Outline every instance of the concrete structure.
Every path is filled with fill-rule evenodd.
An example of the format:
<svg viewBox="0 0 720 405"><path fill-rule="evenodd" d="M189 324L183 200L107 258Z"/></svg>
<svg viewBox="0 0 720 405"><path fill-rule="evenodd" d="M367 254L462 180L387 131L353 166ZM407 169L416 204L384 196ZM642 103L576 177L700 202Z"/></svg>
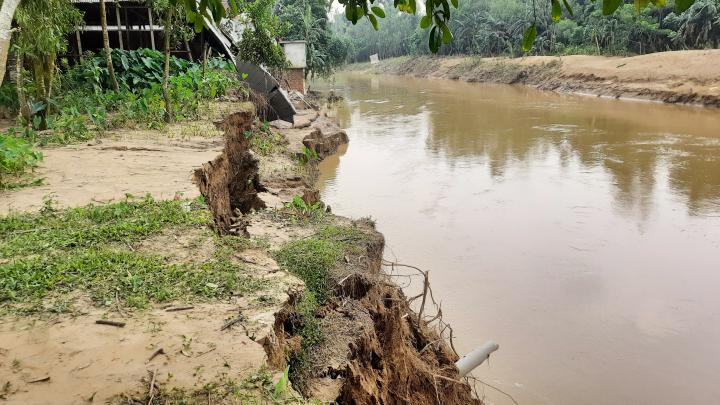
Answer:
<svg viewBox="0 0 720 405"><path fill-rule="evenodd" d="M375 64L379 63L379 58L378 54L374 54L370 55L370 62L371 64Z"/></svg>
<svg viewBox="0 0 720 405"><path fill-rule="evenodd" d="M163 32L164 28L154 15L147 3L142 0L120 0L112 2L108 0L106 4L107 27L109 34L110 47L116 49L132 50L140 48L149 48L163 51ZM77 27L74 33L69 36L68 54L63 55L77 60L84 51L99 52L103 47L100 20L100 0L70 0L83 14L84 24ZM176 49L170 50L174 56L195 60L201 60L205 51L209 49L216 55L222 55L234 61L235 53L232 49L232 43L218 28L214 23L206 18L207 29L196 35L192 40L178 45Z"/></svg>
<svg viewBox="0 0 720 405"><path fill-rule="evenodd" d="M305 86L306 52L306 41L281 41L280 43L283 47L286 58L290 64L289 68L285 69L284 74L284 80L288 89L297 91L304 95L306 91Z"/></svg>

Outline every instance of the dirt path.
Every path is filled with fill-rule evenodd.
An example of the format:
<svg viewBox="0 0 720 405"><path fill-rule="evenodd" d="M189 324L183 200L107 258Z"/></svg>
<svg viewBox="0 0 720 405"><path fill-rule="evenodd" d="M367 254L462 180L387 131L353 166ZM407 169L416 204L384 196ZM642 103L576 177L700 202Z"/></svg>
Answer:
<svg viewBox="0 0 720 405"><path fill-rule="evenodd" d="M185 140L151 139L135 139L131 137L124 140L103 140L99 143L83 144L43 150L44 160L35 173L36 177L44 179L42 185L13 191L0 192L0 214L5 214L12 210L19 211L35 210L42 207L44 197L51 195L62 207L77 206L123 199L127 193L139 196L148 193L158 199L171 199L177 194L187 197L194 197L200 194L191 180L192 171L217 155L222 148L221 138L192 138Z"/></svg>
<svg viewBox="0 0 720 405"><path fill-rule="evenodd" d="M428 57L388 59L375 66L364 64L350 66L349 70L372 73L404 74L422 77L451 79L473 82L492 82L530 85L541 89L617 98L638 99L674 103L696 104L707 106L720 106L720 49L664 52L631 57L614 57L579 55L565 56L534 56L512 59L506 58L454 57L432 58Z"/></svg>

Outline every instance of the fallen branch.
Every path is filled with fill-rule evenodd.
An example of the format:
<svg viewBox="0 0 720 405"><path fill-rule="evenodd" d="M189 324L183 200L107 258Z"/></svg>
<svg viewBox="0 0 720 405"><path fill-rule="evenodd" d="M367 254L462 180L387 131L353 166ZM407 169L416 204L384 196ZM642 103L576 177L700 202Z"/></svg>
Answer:
<svg viewBox="0 0 720 405"><path fill-rule="evenodd" d="M163 348L159 348L152 354L148 360L148 362L150 362L156 357L160 355L164 355L165 353L164 349Z"/></svg>
<svg viewBox="0 0 720 405"><path fill-rule="evenodd" d="M221 327L220 331L223 331L238 323L242 322L245 318L245 316L241 314L235 318L227 322Z"/></svg>
<svg viewBox="0 0 720 405"><path fill-rule="evenodd" d="M125 326L127 324L124 322L108 320L104 320L100 319L102 320L96 320L95 322L96 324L112 326L121 328Z"/></svg>
<svg viewBox="0 0 720 405"><path fill-rule="evenodd" d="M150 405L152 402L154 398L154 388L156 379L157 369L157 368L153 371L152 378L150 383L149 392L149 399L147 404Z"/></svg>
<svg viewBox="0 0 720 405"><path fill-rule="evenodd" d="M28 381L29 384L37 383L41 382L45 382L50 380L50 376L46 376L46 377L39 378L32 380Z"/></svg>
<svg viewBox="0 0 720 405"><path fill-rule="evenodd" d="M173 312L189 310L196 308L193 306L182 306L180 307L173 307L165 309L166 312Z"/></svg>

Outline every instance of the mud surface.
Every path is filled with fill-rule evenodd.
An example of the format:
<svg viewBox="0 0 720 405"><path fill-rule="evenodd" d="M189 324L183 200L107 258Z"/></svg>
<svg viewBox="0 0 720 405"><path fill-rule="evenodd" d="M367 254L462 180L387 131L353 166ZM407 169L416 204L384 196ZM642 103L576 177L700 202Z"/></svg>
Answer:
<svg viewBox="0 0 720 405"><path fill-rule="evenodd" d="M530 85L539 89L599 96L603 97L648 100L667 103L686 104L720 107L720 50L695 50L666 52L630 57L613 57L578 55L557 57L549 56L535 56L513 59L505 58L455 57L433 58L428 57L388 59L373 67L367 64L350 66L349 70L368 72L410 75L418 77L440 78L466 81Z"/></svg>
<svg viewBox="0 0 720 405"><path fill-rule="evenodd" d="M51 196L62 207L68 207L122 200L126 194L141 195L149 194L158 199L171 199L178 194L191 198L200 194L191 179L192 170L215 156L223 148L219 139L196 138L184 140L149 140L132 138L125 140L104 139L101 143L82 144L43 150L44 159L39 168L35 170L35 177L44 179L42 185L11 191L0 191L0 214L5 214L13 210L18 211L36 210L42 207L44 197Z"/></svg>

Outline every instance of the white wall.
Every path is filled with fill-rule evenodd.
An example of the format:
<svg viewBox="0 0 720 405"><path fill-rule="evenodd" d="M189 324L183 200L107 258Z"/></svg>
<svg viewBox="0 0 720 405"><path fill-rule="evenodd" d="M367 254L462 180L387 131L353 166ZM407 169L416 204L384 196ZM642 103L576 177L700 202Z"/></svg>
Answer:
<svg viewBox="0 0 720 405"><path fill-rule="evenodd" d="M293 68L306 68L306 43L303 41L293 41L291 42L281 42L282 47L283 46L286 58L290 63Z"/></svg>

